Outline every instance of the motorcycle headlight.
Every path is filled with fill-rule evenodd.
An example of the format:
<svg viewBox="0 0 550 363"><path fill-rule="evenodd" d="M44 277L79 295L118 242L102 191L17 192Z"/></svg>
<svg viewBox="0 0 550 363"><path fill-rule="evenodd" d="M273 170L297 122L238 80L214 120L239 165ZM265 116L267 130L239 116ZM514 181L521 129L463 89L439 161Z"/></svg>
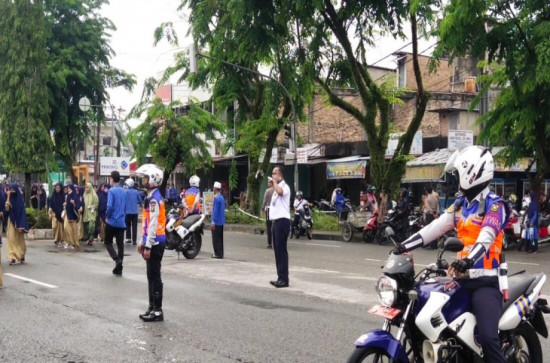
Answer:
<svg viewBox="0 0 550 363"><path fill-rule="evenodd" d="M397 295L397 282L393 279L386 276L381 276L378 280L376 284L376 289L378 293L378 297L382 305L390 307L395 302Z"/></svg>

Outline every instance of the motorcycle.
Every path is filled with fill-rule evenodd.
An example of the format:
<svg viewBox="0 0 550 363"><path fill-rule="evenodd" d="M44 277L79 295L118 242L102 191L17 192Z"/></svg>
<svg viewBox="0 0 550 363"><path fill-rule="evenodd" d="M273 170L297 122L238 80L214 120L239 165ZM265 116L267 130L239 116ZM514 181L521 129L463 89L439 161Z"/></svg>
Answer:
<svg viewBox="0 0 550 363"><path fill-rule="evenodd" d="M515 209L512 209L510 215L509 219L507 223L504 228L503 250L507 250L513 243L517 243L521 237L522 225L522 221L525 217L525 211L521 211L519 214Z"/></svg>
<svg viewBox="0 0 550 363"><path fill-rule="evenodd" d="M403 226L401 221L395 209L390 209L387 214L383 223L379 227L375 237L379 245L385 245L389 243L390 239L386 231L391 231L392 234L398 235L397 239L403 241L407 235L407 231L403 230Z"/></svg>
<svg viewBox="0 0 550 363"><path fill-rule="evenodd" d="M183 217L182 212L183 206L174 206L168 213L166 227L166 250L175 250L178 254L178 260L180 256L180 252L188 259L194 259L200 251L202 243L202 236L204 233L204 224L205 214L194 214Z"/></svg>
<svg viewBox="0 0 550 363"><path fill-rule="evenodd" d="M409 227L406 233L408 237L413 234L417 232L424 227L425 222L424 213L417 208L415 208L408 217Z"/></svg>
<svg viewBox="0 0 550 363"><path fill-rule="evenodd" d="M461 241L456 238L450 238L445 241L443 250L439 255L436 263L432 263L416 275L413 256L410 252L400 255L390 254L382 270L383 274L378 280L376 284L380 305L376 305L367 312L384 318L383 328L374 330L360 336L355 343L355 348L348 360L349 363L369 361L380 362L400 362L453 363L470 361L482 362L483 352L477 340L476 321L470 310L470 297L460 285L460 279L456 280L445 278L448 264L442 257L445 251L458 252L464 247ZM545 338L549 335L542 313L550 314L550 308L545 299L538 298L546 279L545 273L527 276L518 274L509 277L509 300L503 304L503 312L499 321L500 341L506 362L542 362L542 349L537 333ZM398 327L396 334L391 333L392 326Z"/></svg>
<svg viewBox="0 0 550 363"><path fill-rule="evenodd" d="M312 240L312 227L313 223L312 219L311 210L307 204L296 213L299 213L299 219L296 225L292 224L291 233L290 237L292 238L294 236L297 240L301 236L307 236L308 239Z"/></svg>
<svg viewBox="0 0 550 363"><path fill-rule="evenodd" d="M374 241L379 227L378 220L379 215L379 211L377 208L369 219L366 226L364 227L363 232L363 238L364 242L369 243Z"/></svg>

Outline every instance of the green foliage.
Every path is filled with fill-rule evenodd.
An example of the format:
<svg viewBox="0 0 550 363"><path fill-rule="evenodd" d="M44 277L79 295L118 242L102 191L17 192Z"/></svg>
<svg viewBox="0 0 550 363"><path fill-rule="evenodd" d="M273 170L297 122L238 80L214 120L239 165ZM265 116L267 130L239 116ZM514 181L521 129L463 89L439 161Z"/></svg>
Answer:
<svg viewBox="0 0 550 363"><path fill-rule="evenodd" d="M232 190L236 188L238 184L238 173L236 161L234 158L231 163L231 165L229 175L229 186L230 190Z"/></svg>
<svg viewBox="0 0 550 363"><path fill-rule="evenodd" d="M165 106L159 98L150 99L154 95L150 95L132 110L131 115L135 117L139 117L146 112L145 120L136 128L129 133L128 137L135 148L135 154L141 164L149 153L153 157L153 162L164 168L165 173L163 183L164 188L171 173L180 161L184 162L186 175L194 174L196 170L211 165L211 156L208 151L208 145L204 138L196 134L202 134L207 139L216 140L216 132L223 132L226 126L209 112L190 102L190 111L186 114L178 114L177 108L183 105L177 100Z"/></svg>
<svg viewBox="0 0 550 363"><path fill-rule="evenodd" d="M506 157L506 163L511 164L521 157L534 155L537 162L537 171L539 179L544 174L550 172L550 145L547 141L550 136L548 117L550 111L550 8L546 2L537 0L527 2L520 0L504 2L497 0L482 0L468 1L452 0L445 9L444 16L439 33L441 40L435 52L435 56L447 56L451 59L466 55L487 60L479 65L490 71L478 79L485 90L495 86L502 89L490 109L479 121L482 126L481 140L487 141L490 146L507 146L500 156Z"/></svg>
<svg viewBox="0 0 550 363"><path fill-rule="evenodd" d="M47 89L46 82L47 58L45 36L45 24L43 2L38 0L33 2L23 1L4 1L0 6L0 67L0 107L1 151L3 155L6 168L11 171L26 173L44 170L46 163L51 157L52 145L48 130L50 126Z"/></svg>
<svg viewBox="0 0 550 363"><path fill-rule="evenodd" d="M32 208L26 208L25 211L26 211L27 221L30 228L39 229L51 229L52 227L51 221L48 214L47 210L45 209L38 211Z"/></svg>
<svg viewBox="0 0 550 363"><path fill-rule="evenodd" d="M313 230L332 231L340 231L340 226L337 217L334 215L323 213L315 208L311 210L314 212L312 216L313 222Z"/></svg>
<svg viewBox="0 0 550 363"><path fill-rule="evenodd" d="M37 221L37 220L36 216L37 212L35 209L31 208L25 208L26 215L27 219L27 222L30 228L33 228Z"/></svg>

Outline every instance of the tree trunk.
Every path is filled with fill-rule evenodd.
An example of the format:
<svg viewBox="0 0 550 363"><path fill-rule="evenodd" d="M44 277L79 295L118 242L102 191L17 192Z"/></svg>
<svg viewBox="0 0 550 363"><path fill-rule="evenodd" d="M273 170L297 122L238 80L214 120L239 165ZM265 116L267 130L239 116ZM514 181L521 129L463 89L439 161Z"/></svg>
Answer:
<svg viewBox="0 0 550 363"><path fill-rule="evenodd" d="M25 206L27 207L31 207L31 173L29 172L25 173L24 172L25 180L25 194L24 192Z"/></svg>

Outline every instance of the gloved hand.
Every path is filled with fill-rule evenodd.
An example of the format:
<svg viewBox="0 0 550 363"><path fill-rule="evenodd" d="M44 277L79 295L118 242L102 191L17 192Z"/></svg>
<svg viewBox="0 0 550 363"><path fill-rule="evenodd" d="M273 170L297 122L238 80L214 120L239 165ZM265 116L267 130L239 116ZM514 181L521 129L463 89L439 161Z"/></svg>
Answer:
<svg viewBox="0 0 550 363"><path fill-rule="evenodd" d="M392 251L392 253L396 255L400 255L407 251L405 247L401 244L398 244Z"/></svg>
<svg viewBox="0 0 550 363"><path fill-rule="evenodd" d="M464 259L455 260L451 265L451 269L453 269L457 272L462 274L472 267L473 263L472 259L466 258L462 258Z"/></svg>

